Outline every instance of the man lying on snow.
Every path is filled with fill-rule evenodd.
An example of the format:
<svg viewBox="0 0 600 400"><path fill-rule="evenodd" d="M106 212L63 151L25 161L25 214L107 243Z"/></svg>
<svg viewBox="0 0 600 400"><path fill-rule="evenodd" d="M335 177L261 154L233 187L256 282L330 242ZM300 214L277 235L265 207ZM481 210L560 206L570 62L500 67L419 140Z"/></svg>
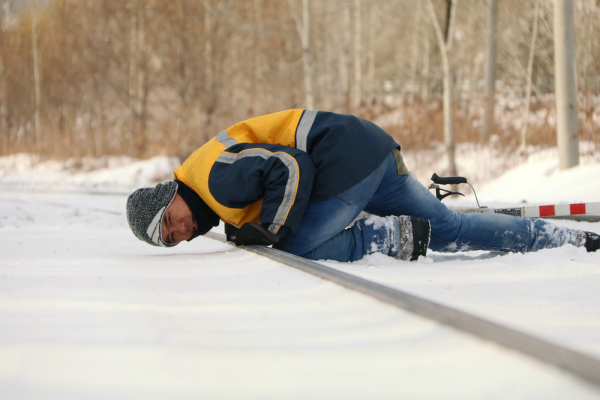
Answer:
<svg viewBox="0 0 600 400"><path fill-rule="evenodd" d="M156 246L169 247L206 233L221 220L238 228L236 244L265 244L310 259L329 259L344 262L360 260L364 255L379 252L404 260L415 260L430 248L436 251L452 252L470 250L486 250L510 252L527 252L569 244L586 247L587 251L596 251L600 246L600 236L593 233L558 227L543 220L530 220L499 214L462 214L451 211L409 173L400 153L400 146L385 132L372 122L349 115L304 110L288 110L243 121L228 128L197 150L174 172L175 180L135 191L127 200L127 218L133 233L141 240ZM373 215L348 227L363 210Z"/></svg>

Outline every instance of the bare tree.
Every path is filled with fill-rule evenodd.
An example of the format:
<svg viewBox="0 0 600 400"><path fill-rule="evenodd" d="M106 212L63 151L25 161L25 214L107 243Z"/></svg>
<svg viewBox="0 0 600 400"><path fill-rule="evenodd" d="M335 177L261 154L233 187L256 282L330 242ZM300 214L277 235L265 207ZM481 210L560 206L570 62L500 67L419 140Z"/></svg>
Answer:
<svg viewBox="0 0 600 400"><path fill-rule="evenodd" d="M350 36L351 29L350 28L350 11L348 3L348 0L341 0L343 9L341 21L340 25L341 29L339 51L339 78L340 92L339 105L347 107L348 103L349 85L348 60L347 56L348 48L351 39Z"/></svg>
<svg viewBox="0 0 600 400"><path fill-rule="evenodd" d="M7 152L9 145L8 118L7 95L7 81L4 56L5 33L4 18L5 18L4 14L0 9L0 135L3 139L1 144L4 152Z"/></svg>
<svg viewBox="0 0 600 400"><path fill-rule="evenodd" d="M485 20L492 2L463 0L458 11L455 1L341 0L319 3L308 0L265 1L207 0L57 0L36 2L3 19L0 35L0 154L40 151L57 157L127 153L141 158L166 152L184 157L229 124L249 117L288 108L319 107L375 119L400 141L413 149L441 139L442 121L450 174L457 169L453 164L454 142L481 141L484 108L478 83L484 78L486 59ZM506 149L519 144L519 129L536 129L536 137L526 136L528 144L553 144L556 137L552 117L553 39L550 2L540 1L535 44L532 48L532 2L492 0L498 4L496 79L502 86L502 95L512 101L495 103L507 117L494 123L504 133L498 137ZM599 90L600 11L595 0L577 0L575 11L577 46L578 81L583 89L579 107L582 138L598 142L595 95ZM537 106L548 108L547 120L531 120L513 100L523 99L524 77L529 76L531 96L537 94ZM385 95L379 91L377 82L385 82ZM405 102L414 96L422 101ZM35 27L30 16L37 15ZM32 57L35 44L37 61ZM443 99L443 109L436 104Z"/></svg>
<svg viewBox="0 0 600 400"><path fill-rule="evenodd" d="M362 80L361 57L362 30L361 19L361 0L355 0L354 3L354 72L354 81L352 95L352 107L355 111L359 108L362 100Z"/></svg>
<svg viewBox="0 0 600 400"><path fill-rule="evenodd" d="M368 100L369 104L373 104L376 92L375 73L376 47L375 42L376 34L376 30L378 23L378 12L376 4L371 4L369 8L368 41L368 54L367 58L368 62L367 67L367 81L366 88L369 96Z"/></svg>
<svg viewBox="0 0 600 400"><path fill-rule="evenodd" d="M138 20L139 14L138 0L130 0L128 7L130 10L131 15L130 30L130 47L129 70L129 79L128 83L129 89L130 130L129 133L132 136L137 136L139 109L138 82L138 73L140 56L139 31L139 24Z"/></svg>
<svg viewBox="0 0 600 400"><path fill-rule="evenodd" d="M456 11L455 12L457 0L447 0L447 14L445 35L442 31L432 0L428 0L429 15L435 31L442 61L443 73L443 103L444 125L444 141L448 158L448 174L453 176L457 174L455 159L455 147L453 127L452 98L452 80L450 62L449 60L452 47L454 26Z"/></svg>
<svg viewBox="0 0 600 400"><path fill-rule="evenodd" d="M302 17L301 19L294 0L287 0L293 16L301 40L302 50L302 61L304 76L305 100L305 109L314 109L314 100L312 84L312 69L310 57L310 15L309 8L310 0L302 0Z"/></svg>
<svg viewBox="0 0 600 400"><path fill-rule="evenodd" d="M205 81L204 90L208 92L212 91L214 84L214 77L215 71L214 66L213 51L214 51L213 47L212 32L214 24L213 21L213 17L210 7L204 15L204 27L207 38L205 42L204 53L204 57L207 65L205 70L206 76Z"/></svg>
<svg viewBox="0 0 600 400"><path fill-rule="evenodd" d="M427 103L429 100L429 85L430 63L430 41L429 30L426 24L422 28L422 37L423 49L422 53L421 88L421 98L423 102Z"/></svg>
<svg viewBox="0 0 600 400"><path fill-rule="evenodd" d="M484 94L485 100L485 107L483 129L480 142L485 143L489 140L494 124L495 93L496 73L496 58L497 36L498 0L489 0L488 5L488 18L486 51L485 70L485 90Z"/></svg>
<svg viewBox="0 0 600 400"><path fill-rule="evenodd" d="M263 69L262 62L262 52L259 50L262 50L263 38L263 32L260 28L263 20L262 9L260 2L260 0L253 0L253 13L255 18L256 24L255 35L254 39L256 44L255 44L257 51L255 51L253 56L254 62L254 76L252 80L252 96L254 96L253 103L255 103L258 99L257 95L259 82L262 80Z"/></svg>
<svg viewBox="0 0 600 400"><path fill-rule="evenodd" d="M417 81L417 71L419 59L419 51L421 48L421 44L419 38L421 37L423 25L422 20L422 2L417 2L416 7L414 21L412 32L413 37L411 40L412 45L411 46L410 69L409 72L411 85L415 85ZM410 96L411 100L414 98L415 92L411 87Z"/></svg>
<svg viewBox="0 0 600 400"><path fill-rule="evenodd" d="M537 36L539 12L539 2L536 0L535 4L532 30L531 41L528 60L526 82L525 102L523 108L523 119L521 127L520 140L520 152L527 155L526 138L529 119L530 103L532 81L533 59L534 61L535 48Z"/></svg>
<svg viewBox="0 0 600 400"><path fill-rule="evenodd" d="M33 64L35 94L35 113L34 117L35 129L35 134L38 154L41 154L42 135L40 123L41 90L41 84L40 67L41 59L38 47L37 17L35 11L32 16L32 42Z"/></svg>

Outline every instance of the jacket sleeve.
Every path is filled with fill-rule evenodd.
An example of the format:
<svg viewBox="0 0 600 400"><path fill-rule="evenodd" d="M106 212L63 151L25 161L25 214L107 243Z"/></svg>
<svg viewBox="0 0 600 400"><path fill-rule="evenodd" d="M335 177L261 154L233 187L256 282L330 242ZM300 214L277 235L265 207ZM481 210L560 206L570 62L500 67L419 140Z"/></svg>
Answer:
<svg viewBox="0 0 600 400"><path fill-rule="evenodd" d="M289 231L295 232L299 225L311 194L315 170L312 160L306 152L290 147L270 144L242 143L230 147L218 157L209 174L209 189L214 198L221 204L230 208L242 208L262 199L260 222L271 232L284 237Z"/></svg>

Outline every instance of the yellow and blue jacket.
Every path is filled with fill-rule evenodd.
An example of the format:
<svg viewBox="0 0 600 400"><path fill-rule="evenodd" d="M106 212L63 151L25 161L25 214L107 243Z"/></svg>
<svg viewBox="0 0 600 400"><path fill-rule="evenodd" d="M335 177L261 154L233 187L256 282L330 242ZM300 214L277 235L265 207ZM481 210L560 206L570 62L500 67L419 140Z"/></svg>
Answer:
<svg viewBox="0 0 600 400"><path fill-rule="evenodd" d="M238 123L223 131L192 154L174 173L176 178L195 191L223 221L238 227L247 222L259 222L270 231L282 236L295 231L299 225L308 202L325 200L341 193L368 176L398 144L383 130L371 122L354 116L327 112L294 109L257 117Z"/></svg>

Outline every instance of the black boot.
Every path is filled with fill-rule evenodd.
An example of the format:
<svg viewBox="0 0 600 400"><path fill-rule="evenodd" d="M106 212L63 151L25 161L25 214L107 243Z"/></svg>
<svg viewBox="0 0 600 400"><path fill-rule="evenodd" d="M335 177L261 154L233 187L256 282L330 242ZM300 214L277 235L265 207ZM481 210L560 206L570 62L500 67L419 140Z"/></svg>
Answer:
<svg viewBox="0 0 600 400"><path fill-rule="evenodd" d="M400 216L398 217L400 228L400 249L395 257L402 260L409 261L407 260L413 261L417 260L419 256L426 256L428 246L430 239L430 224L429 220L412 216Z"/></svg>
<svg viewBox="0 0 600 400"><path fill-rule="evenodd" d="M417 260L419 256L426 256L427 250L430 240L430 222L429 220L411 216L411 222L413 227L414 247L412 256L411 261Z"/></svg>
<svg viewBox="0 0 600 400"><path fill-rule="evenodd" d="M600 249L600 235L597 234L592 232L585 232L586 238L585 243L585 247L588 252L594 252Z"/></svg>

